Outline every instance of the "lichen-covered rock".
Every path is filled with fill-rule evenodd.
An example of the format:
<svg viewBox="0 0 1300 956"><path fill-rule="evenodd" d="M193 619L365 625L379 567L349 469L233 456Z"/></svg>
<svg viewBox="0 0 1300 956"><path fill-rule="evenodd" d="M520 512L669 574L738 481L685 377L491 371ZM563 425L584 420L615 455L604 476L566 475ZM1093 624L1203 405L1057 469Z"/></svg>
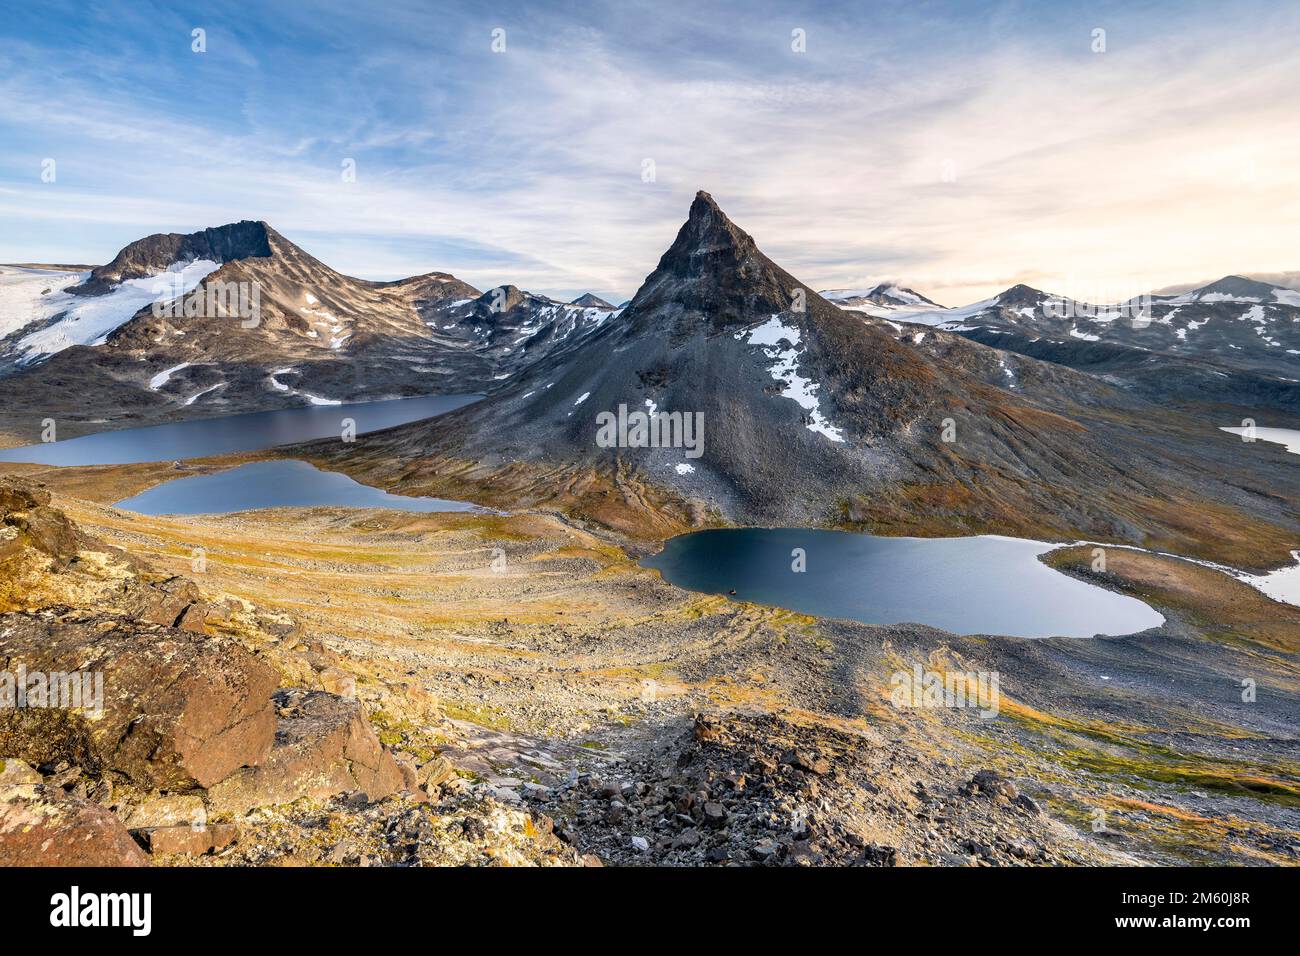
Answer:
<svg viewBox="0 0 1300 956"><path fill-rule="evenodd" d="M361 791L372 802L401 790L404 778L391 753L380 743L359 702L324 692L285 688L274 695L279 715L274 748L260 766L240 771L209 790L210 809L220 813L241 814L255 807L290 803L300 798L323 799L342 793Z"/></svg>
<svg viewBox="0 0 1300 956"><path fill-rule="evenodd" d="M22 760L10 757L0 757L0 788L12 786L31 784L39 784L43 782L42 775Z"/></svg>
<svg viewBox="0 0 1300 956"><path fill-rule="evenodd" d="M64 707L34 706L0 709L0 750L38 765L63 759L92 772L117 771L138 785L172 791L211 786L240 768L257 764L268 754L274 737L275 714L269 698L279 680L274 670L231 640L93 615L60 617L45 611L40 614L11 614L0 617L0 671L102 675L102 712L95 713L93 701L78 710Z"/></svg>
<svg viewBox="0 0 1300 956"><path fill-rule="evenodd" d="M196 794L170 794L149 799L135 806L126 816L126 826L131 830L151 828L181 826L200 826L206 822L206 807L201 797Z"/></svg>
<svg viewBox="0 0 1300 956"><path fill-rule="evenodd" d="M174 627L202 634L209 610L194 582L182 577L175 576L133 590L129 598L127 609L134 620Z"/></svg>
<svg viewBox="0 0 1300 956"><path fill-rule="evenodd" d="M165 826L139 831L151 853L157 855L173 855L198 856L220 850L237 841L239 834L238 828L231 824L217 824L209 826Z"/></svg>
<svg viewBox="0 0 1300 956"><path fill-rule="evenodd" d="M118 867L147 865L148 859L118 818L107 810L71 795L57 787L41 785L0 787L0 866L95 866Z"/></svg>
<svg viewBox="0 0 1300 956"><path fill-rule="evenodd" d="M23 548L31 548L49 557L56 567L64 565L77 554L80 535L72 523L62 512L50 507L50 494L30 481L8 476L0 478L0 526L11 528L13 532L0 541L0 566L9 557Z"/></svg>

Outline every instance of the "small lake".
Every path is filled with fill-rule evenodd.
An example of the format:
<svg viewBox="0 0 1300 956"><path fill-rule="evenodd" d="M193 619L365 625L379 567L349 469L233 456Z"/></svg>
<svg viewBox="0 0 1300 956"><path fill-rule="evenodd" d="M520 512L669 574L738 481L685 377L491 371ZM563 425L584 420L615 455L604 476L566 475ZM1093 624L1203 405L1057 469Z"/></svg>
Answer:
<svg viewBox="0 0 1300 956"><path fill-rule="evenodd" d="M125 464L194 458L257 450L342 435L343 419L353 419L358 435L444 414L480 399L481 395L444 395L396 399L384 401L284 409L102 432L56 442L0 450L0 461L37 463L61 466Z"/></svg>
<svg viewBox="0 0 1300 956"><path fill-rule="evenodd" d="M1069 577L1036 560L1060 545L992 536L926 539L889 537L810 529L714 529L687 534L669 540L661 553L641 560L641 565L658 569L667 581L692 591L725 595L734 589L735 598L818 616L844 618L872 624L920 623L965 635L985 634L1024 637L1086 637L1130 634L1163 624L1164 617L1142 602ZM804 549L806 571L792 571L795 549Z"/></svg>
<svg viewBox="0 0 1300 956"><path fill-rule="evenodd" d="M382 508L416 512L483 511L470 503L433 498L398 496L357 482L343 474L318 470L307 462L295 460L277 460L251 463L217 473L184 477L165 482L135 496L115 503L115 508L147 515L188 515L226 513L268 508L312 507Z"/></svg>

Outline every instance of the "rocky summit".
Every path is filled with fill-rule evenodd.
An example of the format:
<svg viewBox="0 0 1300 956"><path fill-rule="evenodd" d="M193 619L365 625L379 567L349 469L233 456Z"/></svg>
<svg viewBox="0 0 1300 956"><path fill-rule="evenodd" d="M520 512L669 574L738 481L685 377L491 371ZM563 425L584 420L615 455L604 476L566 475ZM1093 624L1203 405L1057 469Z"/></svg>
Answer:
<svg viewBox="0 0 1300 956"><path fill-rule="evenodd" d="M307 450L338 468L405 491L459 497L499 487L535 505L577 497L591 513L639 507L638 498L666 492L690 523L824 524L926 535L939 527L1041 538L1096 536L1132 542L1173 541L1195 554L1226 557L1225 539L1276 539L1278 560L1289 550L1290 510L1254 483L1273 462L1252 462L1249 469L1196 419L1111 383L1052 362L1006 353L937 327L900 334L892 324L840 308L824 299L768 258L707 193L699 193L674 241L616 321L605 323L572 347L537 361L487 400L430 423L409 424L343 449L334 444ZM633 412L700 420L705 437L697 451L686 446L686 434L601 436L602 414L624 420ZM1214 512L1235 516L1214 530L1183 520L1188 511L1212 503ZM1273 470L1269 485L1282 483L1281 470ZM633 480L656 490L631 491Z"/></svg>

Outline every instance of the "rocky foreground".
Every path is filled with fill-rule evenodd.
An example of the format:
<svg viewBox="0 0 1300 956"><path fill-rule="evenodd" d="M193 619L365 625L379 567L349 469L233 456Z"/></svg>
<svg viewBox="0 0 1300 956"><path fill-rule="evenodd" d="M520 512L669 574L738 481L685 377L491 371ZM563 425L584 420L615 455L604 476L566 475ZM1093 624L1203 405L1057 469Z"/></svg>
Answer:
<svg viewBox="0 0 1300 956"><path fill-rule="evenodd" d="M1295 758L1300 613L1208 568L1115 550L1101 584L1149 599L1170 619L1162 629L1129 638L1086 641L962 638L920 626L877 627L817 619L680 591L634 563L637 547L613 533L552 514L484 515L298 510L184 519L131 517L93 502L159 476L147 467L43 471L61 507L30 480L3 479L0 503L0 671L87 668L104 673L103 715L93 720L35 707L0 715L0 863L336 865L544 864L777 865L1040 865L1157 862L1288 864L1300 860L1300 777ZM1001 672L1000 713L988 720L969 708L901 708L890 703L890 676L920 664L937 672ZM1051 559L1068 573L1089 574L1090 555L1061 551ZM1257 700L1242 702L1242 674L1258 685Z"/></svg>
<svg viewBox="0 0 1300 956"><path fill-rule="evenodd" d="M253 861L416 862L580 863L581 856L552 836L543 818L466 796L448 762L396 752L381 743L346 677L317 642L303 641L295 624L242 602L207 603L190 580L153 573L125 553L85 534L49 504L49 495L28 483L4 480L0 493L0 672L16 676L28 699L10 698L0 710L0 865L131 866L217 854ZM72 708L45 697L62 675L94 675L102 690L94 701L88 692ZM283 829L293 829L292 853L283 853ZM402 838L409 839L412 854L393 853ZM429 838L439 827L454 839Z"/></svg>

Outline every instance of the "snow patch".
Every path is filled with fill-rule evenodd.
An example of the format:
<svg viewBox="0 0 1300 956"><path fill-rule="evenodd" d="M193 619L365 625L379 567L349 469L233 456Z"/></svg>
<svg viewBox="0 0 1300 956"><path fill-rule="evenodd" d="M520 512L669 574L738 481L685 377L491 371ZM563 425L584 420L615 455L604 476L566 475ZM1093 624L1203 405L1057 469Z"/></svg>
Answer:
<svg viewBox="0 0 1300 956"><path fill-rule="evenodd" d="M205 277L219 268L219 263L209 260L198 260L188 263L175 263L164 272L152 276L124 281L105 295L90 297L76 296L63 292L44 297L53 300L45 304L51 317L66 309L64 316L47 326L24 337L16 343L16 348L24 354L23 362L27 363L77 345L101 345L112 332L132 318L136 313L158 301L169 301L194 289Z"/></svg>
<svg viewBox="0 0 1300 956"><path fill-rule="evenodd" d="M777 346L783 342L796 346L787 349L763 347L763 354L774 363L767 367L773 379L783 384L782 396L793 400L809 413L808 429L821 434L835 442L845 442L840 429L832 425L821 413L817 395L821 385L797 374L802 351L797 347L802 339L798 327L783 325L776 314L765 323L748 331L748 345ZM738 340L747 333L745 329L735 335Z"/></svg>
<svg viewBox="0 0 1300 956"><path fill-rule="evenodd" d="M160 389L170 378L172 374L185 368L189 367L191 363L185 362L163 371L153 376L150 381L149 388L156 391Z"/></svg>
<svg viewBox="0 0 1300 956"><path fill-rule="evenodd" d="M58 312L61 304L72 297L60 294L68 287L80 281L85 274L16 268L2 268L0 272L0 338L7 336L34 321L46 321Z"/></svg>
<svg viewBox="0 0 1300 956"><path fill-rule="evenodd" d="M225 386L226 382L221 382L202 390L186 399L183 404L185 406L193 405L199 398L217 389Z"/></svg>

